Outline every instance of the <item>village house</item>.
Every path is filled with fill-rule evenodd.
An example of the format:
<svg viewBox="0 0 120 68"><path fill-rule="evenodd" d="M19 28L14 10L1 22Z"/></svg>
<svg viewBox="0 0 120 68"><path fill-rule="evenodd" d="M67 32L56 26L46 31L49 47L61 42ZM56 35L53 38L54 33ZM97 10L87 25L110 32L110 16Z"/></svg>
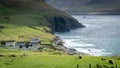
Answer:
<svg viewBox="0 0 120 68"><path fill-rule="evenodd" d="M32 38L31 37L30 42L40 42L40 39L38 38Z"/></svg>
<svg viewBox="0 0 120 68"><path fill-rule="evenodd" d="M29 42L29 46L31 46L32 47L33 46L37 46L41 44L38 42Z"/></svg>
<svg viewBox="0 0 120 68"><path fill-rule="evenodd" d="M31 38L30 42L29 43L30 46L39 46L40 44L40 39L38 38Z"/></svg>
<svg viewBox="0 0 120 68"><path fill-rule="evenodd" d="M25 42L16 42L16 46L19 48L21 48L25 47Z"/></svg>
<svg viewBox="0 0 120 68"><path fill-rule="evenodd" d="M11 46L11 47L15 46L15 41L13 40L9 41L5 41L5 45L7 46Z"/></svg>

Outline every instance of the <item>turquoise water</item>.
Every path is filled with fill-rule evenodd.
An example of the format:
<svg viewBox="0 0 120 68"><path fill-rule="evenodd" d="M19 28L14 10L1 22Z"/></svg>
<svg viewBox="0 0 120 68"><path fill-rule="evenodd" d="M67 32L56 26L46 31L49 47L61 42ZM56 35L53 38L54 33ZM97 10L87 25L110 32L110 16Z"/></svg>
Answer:
<svg viewBox="0 0 120 68"><path fill-rule="evenodd" d="M85 25L86 25L86 28L82 29L71 30L70 32L60 33L56 33L56 35L60 36L63 40L65 43L64 45L69 48L73 48L81 52L96 56L111 56L120 55L120 15L91 15L93 16L89 15L77 15L72 17L76 18L76 19L80 22Z"/></svg>

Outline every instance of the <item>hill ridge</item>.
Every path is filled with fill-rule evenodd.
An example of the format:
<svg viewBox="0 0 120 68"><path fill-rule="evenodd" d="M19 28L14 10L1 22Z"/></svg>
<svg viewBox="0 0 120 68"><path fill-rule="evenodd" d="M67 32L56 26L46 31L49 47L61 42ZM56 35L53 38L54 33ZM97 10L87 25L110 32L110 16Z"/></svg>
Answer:
<svg viewBox="0 0 120 68"><path fill-rule="evenodd" d="M74 18L69 15L54 8L45 3L44 0L0 0L0 25L4 27L5 28L0 28L0 35L1 39L0 40L6 40L8 38L10 40L12 36L12 40L13 39L19 40L20 39L19 36L23 36L24 38L22 39L26 39L25 36L27 35L31 37L34 37L40 35L40 38L45 39L52 39L54 38L52 34L50 33L53 33L57 31L58 32L63 32L70 31L72 29L85 27ZM39 29L36 31L35 29L32 29L28 26L31 26L37 29ZM18 28L19 26L21 29L20 31ZM38 30L39 30L40 30L39 32ZM13 29L14 28L16 29ZM49 36L51 37L48 37Z"/></svg>
<svg viewBox="0 0 120 68"><path fill-rule="evenodd" d="M61 10L70 14L74 14L72 15L77 14L120 14L120 5L119 7L120 1L118 0L63 0L65 1L61 0L46 0L49 5L50 3L50 5L55 7L56 8Z"/></svg>

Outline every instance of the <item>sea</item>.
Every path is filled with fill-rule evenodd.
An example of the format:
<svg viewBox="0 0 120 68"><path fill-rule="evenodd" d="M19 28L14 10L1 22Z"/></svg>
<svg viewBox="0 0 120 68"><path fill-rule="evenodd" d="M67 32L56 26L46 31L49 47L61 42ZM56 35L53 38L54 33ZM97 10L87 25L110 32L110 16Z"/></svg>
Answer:
<svg viewBox="0 0 120 68"><path fill-rule="evenodd" d="M65 42L64 45L65 46L68 48L72 48L77 50L77 51L81 52L94 56L119 56L120 54L120 15L73 15L74 19L75 18L81 23L87 27L85 28L81 28L73 30L69 31L71 32L58 33L54 34L58 36Z"/></svg>

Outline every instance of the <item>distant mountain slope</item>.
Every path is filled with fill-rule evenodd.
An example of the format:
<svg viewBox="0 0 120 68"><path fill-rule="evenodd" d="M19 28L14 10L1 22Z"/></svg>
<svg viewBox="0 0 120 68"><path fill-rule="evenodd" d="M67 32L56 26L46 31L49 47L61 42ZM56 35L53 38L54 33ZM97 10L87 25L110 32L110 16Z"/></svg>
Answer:
<svg viewBox="0 0 120 68"><path fill-rule="evenodd" d="M120 0L46 0L48 3L49 4L55 7L56 8L71 14L120 14L120 7L119 3L120 5Z"/></svg>
<svg viewBox="0 0 120 68"><path fill-rule="evenodd" d="M27 40L32 37L36 37L36 36L41 38L42 39L49 39L49 40L54 38L54 37L51 33L55 32L53 31L63 32L68 31L72 29L83 27L84 26L75 19L69 15L54 8L46 4L44 0L0 0L0 40Z"/></svg>

